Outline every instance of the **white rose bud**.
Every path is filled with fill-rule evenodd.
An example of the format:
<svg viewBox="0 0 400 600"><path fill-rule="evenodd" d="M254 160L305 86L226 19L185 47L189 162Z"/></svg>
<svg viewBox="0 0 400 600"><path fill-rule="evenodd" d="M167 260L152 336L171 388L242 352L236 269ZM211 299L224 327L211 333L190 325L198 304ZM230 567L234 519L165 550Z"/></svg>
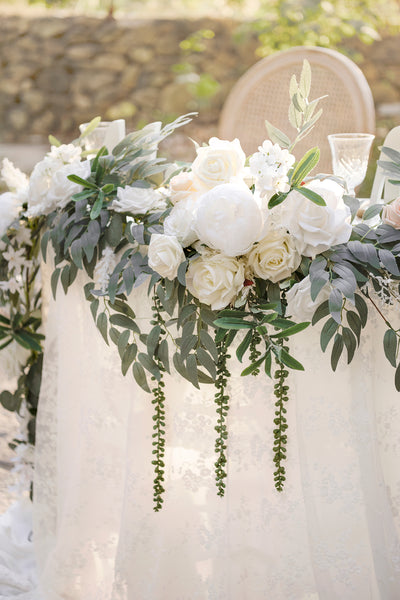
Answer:
<svg viewBox="0 0 400 600"><path fill-rule="evenodd" d="M206 191L199 180L195 176L192 172L182 172L172 178L169 183L170 199L173 204L177 204L184 200L197 198Z"/></svg>
<svg viewBox="0 0 400 600"><path fill-rule="evenodd" d="M318 194L326 201L326 206L317 205L297 191L292 191L282 204L281 215L281 222L296 239L299 249L303 255L313 258L318 254L338 244L344 243L349 240L352 230L350 223L350 209L345 205L343 200L344 188L334 181L327 179L323 181L313 180L305 186Z"/></svg>
<svg viewBox="0 0 400 600"><path fill-rule="evenodd" d="M117 190L117 197L110 206L115 212L128 212L135 215L140 214L144 214L161 206L163 199L161 195L157 191L152 188L144 188L129 186L124 187L126 188L118 187Z"/></svg>
<svg viewBox="0 0 400 600"><path fill-rule="evenodd" d="M314 302L311 298L311 283L310 278L308 275L300 282L294 285L286 294L286 297L288 304L286 313L298 321L311 321L314 313L318 306L328 299L332 288L330 283L326 283L320 291Z"/></svg>
<svg viewBox="0 0 400 600"><path fill-rule="evenodd" d="M229 184L224 184L215 187L203 195L197 202L197 211L194 224L194 228L201 242L216 250L219 250L228 256L239 256L247 253L255 241L260 238L263 226L263 218L261 210L249 189L245 185Z"/></svg>
<svg viewBox="0 0 400 600"><path fill-rule="evenodd" d="M223 140L214 137L209 140L209 145L204 147L197 148L197 156L192 165L192 169L194 174L202 183L208 189L223 183L229 183L233 177L242 176L246 157L237 138L231 142Z"/></svg>
<svg viewBox="0 0 400 600"><path fill-rule="evenodd" d="M148 250L148 263L151 268L164 278L172 280L176 278L179 266L186 259L181 245L176 237L160 234L152 234Z"/></svg>
<svg viewBox="0 0 400 600"><path fill-rule="evenodd" d="M301 261L301 256L296 246L294 239L286 230L280 228L269 230L264 238L257 244L253 247L248 256L248 264L256 276L262 279L270 280L275 283L287 278L297 269Z"/></svg>
<svg viewBox="0 0 400 600"><path fill-rule="evenodd" d="M218 310L223 308L230 304L235 298L243 286L245 277L244 265L242 261L220 254L209 255L207 254L190 262L186 276L186 281L189 292L203 303L210 306L214 310Z"/></svg>
<svg viewBox="0 0 400 600"><path fill-rule="evenodd" d="M164 222L164 234L171 236L175 236L179 241L183 247L187 247L196 241L199 238L193 228L194 218L194 207L195 203L191 198L187 198L175 205Z"/></svg>

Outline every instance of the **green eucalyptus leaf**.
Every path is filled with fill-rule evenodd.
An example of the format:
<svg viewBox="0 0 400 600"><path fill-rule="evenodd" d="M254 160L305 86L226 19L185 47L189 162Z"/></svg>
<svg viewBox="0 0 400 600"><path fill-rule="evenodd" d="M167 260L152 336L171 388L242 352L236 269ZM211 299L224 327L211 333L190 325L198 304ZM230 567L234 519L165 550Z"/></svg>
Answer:
<svg viewBox="0 0 400 600"><path fill-rule="evenodd" d="M197 357L200 364L205 367L207 371L208 371L212 379L215 380L217 375L216 370L216 365L214 361L211 357L204 349L200 347L200 348L197 349Z"/></svg>
<svg viewBox="0 0 400 600"><path fill-rule="evenodd" d="M396 259L390 251L386 249L379 249L378 251L379 259L383 266L392 274L396 276L400 276L400 272L397 263Z"/></svg>
<svg viewBox="0 0 400 600"><path fill-rule="evenodd" d="M208 332L204 329L203 328L200 332L200 339L201 343L204 347L207 350L214 360L216 363L218 360L218 350L217 348L214 340Z"/></svg>
<svg viewBox="0 0 400 600"><path fill-rule="evenodd" d="M8 391L4 391L0 393L0 404L7 410L11 412L17 412L21 404L21 399L17 394L13 394Z"/></svg>
<svg viewBox="0 0 400 600"><path fill-rule="evenodd" d="M161 328L159 325L155 325L149 333L147 339L147 351L149 356L153 356L155 355L155 351L158 344L161 332Z"/></svg>
<svg viewBox="0 0 400 600"><path fill-rule="evenodd" d="M141 364L137 362L136 361L133 365L132 370L135 380L140 387L145 391L149 393L151 392L147 382L146 374Z"/></svg>
<svg viewBox="0 0 400 600"><path fill-rule="evenodd" d="M348 365L352 361L357 346L357 342L355 337L352 331L348 327L343 327L342 332L343 341L346 347L348 356L347 363Z"/></svg>
<svg viewBox="0 0 400 600"><path fill-rule="evenodd" d="M295 167L292 174L291 179L291 186L296 187L300 185L309 173L317 164L319 162L320 152L318 147L314 147L305 153L305 154Z"/></svg>
<svg viewBox="0 0 400 600"><path fill-rule="evenodd" d="M362 327L366 327L365 326L367 322L368 314L368 308L366 303L364 299L361 295L355 294L355 305L360 317Z"/></svg>
<svg viewBox="0 0 400 600"><path fill-rule="evenodd" d="M53 272L51 276L51 288L54 300L55 298L56 300L56 293L58 282L60 276L61 270L60 268L56 268Z"/></svg>
<svg viewBox="0 0 400 600"><path fill-rule="evenodd" d="M270 337L276 339L285 338L298 333L302 331L307 328L310 324L310 322L303 322L287 328L283 330L276 334L271 335Z"/></svg>
<svg viewBox="0 0 400 600"><path fill-rule="evenodd" d="M330 314L329 309L329 305L328 300L326 300L319 305L315 311L311 321L312 325L314 325L321 319L325 317Z"/></svg>
<svg viewBox="0 0 400 600"><path fill-rule="evenodd" d="M214 324L223 329L253 329L257 324L253 322L246 321L240 318L226 317L215 319Z"/></svg>
<svg viewBox="0 0 400 600"><path fill-rule="evenodd" d="M108 323L107 316L105 312L103 312L98 315L97 320L97 328L98 328L106 343L109 345L107 331L108 333Z"/></svg>
<svg viewBox="0 0 400 600"><path fill-rule="evenodd" d="M139 327L134 320L126 315L122 314L112 314L110 318L110 323L117 326L117 327L121 327L125 329L130 329L136 333L140 333Z"/></svg>
<svg viewBox="0 0 400 600"><path fill-rule="evenodd" d="M161 378L161 374L159 369L157 365L153 359L146 354L144 353L139 353L138 358L140 362L146 370L150 372L153 377L159 382Z"/></svg>
<svg viewBox="0 0 400 600"><path fill-rule="evenodd" d="M198 389L200 389L198 376L197 361L195 355L191 354L190 353L186 360L186 367L187 377L190 382Z"/></svg>
<svg viewBox="0 0 400 600"><path fill-rule="evenodd" d="M250 329L246 334L242 341L239 345L236 351L236 355L240 363L241 362L242 362L243 357L250 345L252 338L253 333Z"/></svg>
<svg viewBox="0 0 400 600"><path fill-rule="evenodd" d="M291 144L290 140L285 133L284 133L271 124L270 122L266 120L265 123L268 133L270 139L273 143L277 143L283 148L289 148Z"/></svg>
<svg viewBox="0 0 400 600"><path fill-rule="evenodd" d="M381 213L383 207L382 204L376 204L368 207L365 211L362 217L364 221L371 219L375 217L379 214Z"/></svg>
<svg viewBox="0 0 400 600"><path fill-rule="evenodd" d="M279 361L287 366L292 369L304 371L304 366L293 357L285 350L282 348L280 353L279 360Z"/></svg>
<svg viewBox="0 0 400 600"><path fill-rule="evenodd" d="M397 336L394 330L389 329L384 333L383 343L385 355L388 360L393 367L396 367L397 351L397 344L398 346Z"/></svg>
<svg viewBox="0 0 400 600"><path fill-rule="evenodd" d="M349 326L356 336L358 341L358 345L360 342L360 336L362 327L361 324L361 320L359 316L356 312L352 311L347 311L346 315Z"/></svg>
<svg viewBox="0 0 400 600"><path fill-rule="evenodd" d="M120 335L118 341L118 351L121 359L122 359L127 345L128 345L131 334L131 330L125 330L120 333Z"/></svg>
<svg viewBox="0 0 400 600"><path fill-rule="evenodd" d="M121 362L121 366L122 374L125 376L131 364L132 364L136 357L137 353L137 344L133 343L127 346L124 351ZM122 333L126 333L126 330L125 332Z"/></svg>
<svg viewBox="0 0 400 600"><path fill-rule="evenodd" d="M326 204L322 197L318 194L305 186L294 187L295 190L304 196L315 204L319 206L326 206Z"/></svg>
<svg viewBox="0 0 400 600"><path fill-rule="evenodd" d="M157 350L157 354L158 358L161 362L162 363L165 370L170 374L168 343L166 339L163 339L160 343Z"/></svg>
<svg viewBox="0 0 400 600"><path fill-rule="evenodd" d="M322 350L324 353L330 341L337 331L338 329L338 323L331 317L325 322L321 331L320 340L320 344Z"/></svg>
<svg viewBox="0 0 400 600"><path fill-rule="evenodd" d="M336 333L333 346L332 348L331 359L331 366L333 371L335 371L337 367L338 362L342 353L344 345L342 336L338 333Z"/></svg>
<svg viewBox="0 0 400 600"><path fill-rule="evenodd" d="M185 337L182 337L182 342L181 340L180 348L182 359L186 359L192 349L196 346L197 342L198 339L196 335L189 335Z"/></svg>
<svg viewBox="0 0 400 600"><path fill-rule="evenodd" d="M272 350L268 350L268 351L265 358L264 369L267 376L271 378L272 357L271 351Z"/></svg>
<svg viewBox="0 0 400 600"><path fill-rule="evenodd" d="M112 327L110 327L109 332L109 336L112 342L116 345L118 345L119 337L120 337L120 333L116 328Z"/></svg>

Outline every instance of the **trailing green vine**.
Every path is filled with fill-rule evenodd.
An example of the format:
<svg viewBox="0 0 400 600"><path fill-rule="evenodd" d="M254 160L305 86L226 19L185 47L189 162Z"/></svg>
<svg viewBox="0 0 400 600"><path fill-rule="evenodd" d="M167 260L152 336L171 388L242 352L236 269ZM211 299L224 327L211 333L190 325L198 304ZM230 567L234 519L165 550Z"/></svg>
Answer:
<svg viewBox="0 0 400 600"><path fill-rule="evenodd" d="M274 421L275 427L273 431L274 439L274 444L273 448L274 456L273 461L276 468L274 475L275 487L279 492L283 491L285 479L285 468L282 463L287 457L287 434L286 432L288 428L286 416L287 411L285 404L288 400L288 395L289 387L286 382L289 372L279 360L278 358L274 358L279 368L274 372L274 377L276 381L274 385L274 394L277 399L275 403L276 408ZM283 339L280 339L278 343L284 351L288 352L288 347L284 346Z"/></svg>
<svg viewBox="0 0 400 600"><path fill-rule="evenodd" d="M228 354L228 347L226 343L226 337L224 339L216 343L218 352L217 373L215 384L217 391L215 395L215 402L217 406L217 411L218 419L215 428L218 435L215 444L215 451L217 455L217 459L215 463L215 471L216 485L218 490L217 494L223 498L226 486L224 481L227 476L227 458L226 454L228 434L227 423L226 424L229 407L229 396L226 391L228 381L230 373L227 367L227 361L230 357Z"/></svg>

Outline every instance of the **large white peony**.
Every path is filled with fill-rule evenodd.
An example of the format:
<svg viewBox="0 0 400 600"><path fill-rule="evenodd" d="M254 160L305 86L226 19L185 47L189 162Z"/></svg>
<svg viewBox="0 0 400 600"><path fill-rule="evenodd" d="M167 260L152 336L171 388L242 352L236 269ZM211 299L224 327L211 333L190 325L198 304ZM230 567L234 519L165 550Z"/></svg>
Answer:
<svg viewBox="0 0 400 600"><path fill-rule="evenodd" d="M292 286L292 288L286 293L286 297L288 304L286 313L299 322L302 321L310 321L312 318L314 313L318 306L328 299L332 288L330 283L326 283L319 293L317 297L314 301L311 298L311 283L310 278L308 275L300 282Z"/></svg>
<svg viewBox="0 0 400 600"><path fill-rule="evenodd" d="M162 277L172 280L177 276L179 265L186 259L181 245L176 237L162 234L152 234L148 250L148 265Z"/></svg>
<svg viewBox="0 0 400 600"><path fill-rule="evenodd" d="M307 184L308 188L319 194L326 201L326 206L318 206L297 191L292 191L283 203L280 215L282 223L296 239L299 249L303 255L313 258L318 254L337 244L345 243L349 240L352 229L350 223L350 209L345 205L343 200L344 188L334 181L327 179L323 181L314 180Z"/></svg>
<svg viewBox="0 0 400 600"><path fill-rule="evenodd" d="M269 229L263 239L253 247L248 256L248 265L255 275L260 278L269 280L275 283L289 277L298 267L301 261L301 256L298 250L293 237L282 227L277 229Z"/></svg>
<svg viewBox="0 0 400 600"><path fill-rule="evenodd" d="M117 197L110 206L115 212L128 212L135 215L144 214L150 211L166 207L162 195L152 188L143 188L131 186L126 186L125 188L119 187L117 189Z"/></svg>
<svg viewBox="0 0 400 600"><path fill-rule="evenodd" d="M192 165L192 171L206 189L210 189L217 185L230 182L233 178L242 176L246 157L237 138L231 142L213 137L209 141L209 145L204 147L197 147L197 156Z"/></svg>
<svg viewBox="0 0 400 600"><path fill-rule="evenodd" d="M199 238L193 227L194 221L195 201L191 198L187 198L182 200L172 208L171 212L165 220L164 223L164 232L166 235L175 236L184 248L192 244Z"/></svg>
<svg viewBox="0 0 400 600"><path fill-rule="evenodd" d="M209 305L214 310L218 310L223 308L230 304L235 298L243 286L245 277L245 270L243 262L234 258L217 253L213 254L208 253L195 259L190 264L186 276L186 282L189 292L203 303Z"/></svg>
<svg viewBox="0 0 400 600"><path fill-rule="evenodd" d="M263 227L263 216L260 208L249 189L245 185L231 184L223 184L215 187L201 196L197 202L197 210L194 223L194 228L201 242L214 249L219 250L228 256L239 256L248 252L254 243L260 238Z"/></svg>

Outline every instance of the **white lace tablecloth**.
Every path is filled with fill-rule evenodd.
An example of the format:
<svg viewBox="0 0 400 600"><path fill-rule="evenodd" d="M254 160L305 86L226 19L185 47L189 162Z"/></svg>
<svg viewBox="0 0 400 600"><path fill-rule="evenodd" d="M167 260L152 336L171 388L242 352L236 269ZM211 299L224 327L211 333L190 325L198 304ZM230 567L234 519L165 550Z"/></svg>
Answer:
<svg viewBox="0 0 400 600"><path fill-rule="evenodd" d="M241 378L236 367L231 379L230 436L226 497L217 497L213 481L215 409L212 386L197 391L188 383L169 378L167 386L167 411L166 490L164 508L159 514L152 511L152 476L151 455L152 411L151 398L137 387L131 375L122 378L118 353L105 345L93 323L80 285L75 285L65 297L59 289L57 301L49 303L44 374L38 421L34 516L34 539L40 587L22 598L44 600L398 600L400 596L400 396L394 390L394 371L382 354L382 325L373 317L352 365L340 364L336 375L331 372L328 355L320 353L318 331L310 328L291 341L292 353L305 364L305 372L291 374L288 409L289 435L286 488L280 495L273 487L272 439L273 399L271 382L264 376ZM137 314L145 317L148 309L144 292L139 290L135 301Z"/></svg>

